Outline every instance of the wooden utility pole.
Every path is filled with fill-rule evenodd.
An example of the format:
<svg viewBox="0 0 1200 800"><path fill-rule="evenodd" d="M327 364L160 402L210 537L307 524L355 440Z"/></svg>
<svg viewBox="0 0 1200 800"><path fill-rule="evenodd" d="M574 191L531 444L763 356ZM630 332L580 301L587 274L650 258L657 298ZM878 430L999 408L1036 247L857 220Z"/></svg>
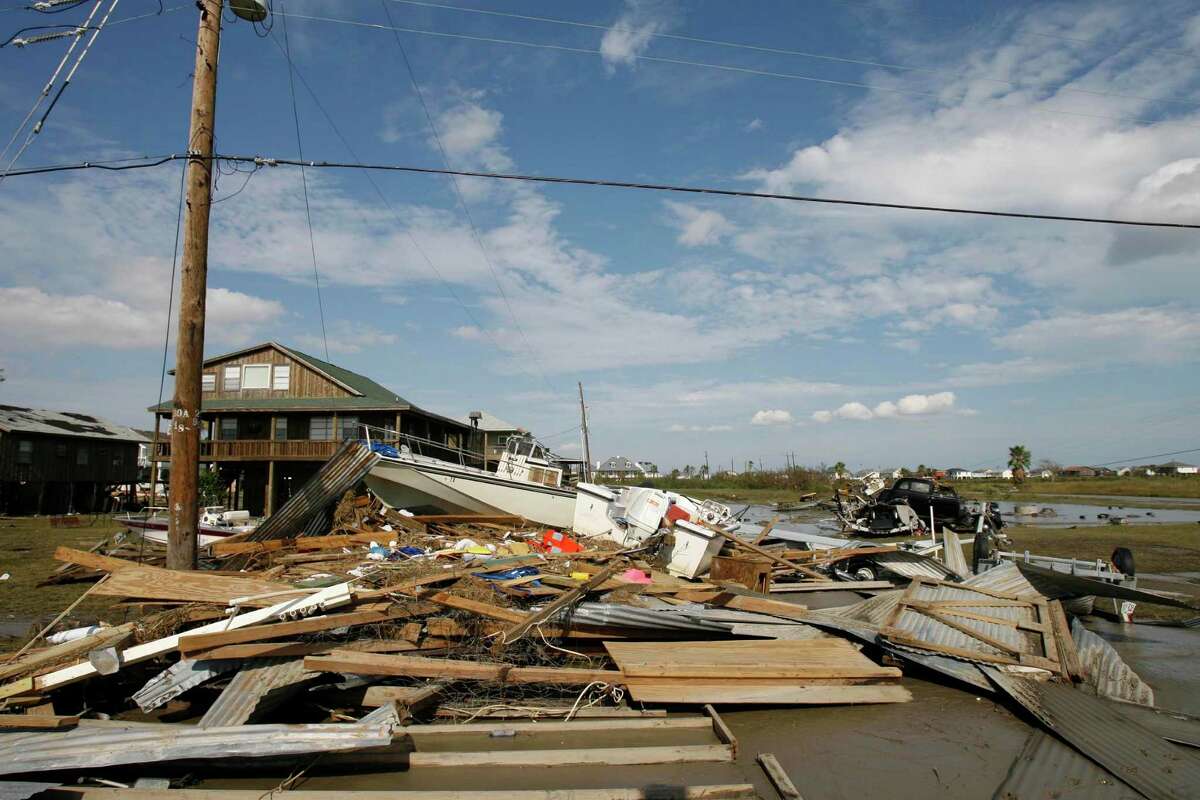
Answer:
<svg viewBox="0 0 1200 800"><path fill-rule="evenodd" d="M578 382L581 414L581 424L585 465L583 477L585 481L591 482L592 463L590 456L590 447L586 407L584 400L584 396L581 382Z"/></svg>
<svg viewBox="0 0 1200 800"><path fill-rule="evenodd" d="M195 569L199 510L198 491L201 376L203 365L207 264L217 72L222 0L198 0L200 15L197 39L188 148L190 158L186 167L186 201L173 408L170 431L171 450L170 511L167 568L181 570Z"/></svg>

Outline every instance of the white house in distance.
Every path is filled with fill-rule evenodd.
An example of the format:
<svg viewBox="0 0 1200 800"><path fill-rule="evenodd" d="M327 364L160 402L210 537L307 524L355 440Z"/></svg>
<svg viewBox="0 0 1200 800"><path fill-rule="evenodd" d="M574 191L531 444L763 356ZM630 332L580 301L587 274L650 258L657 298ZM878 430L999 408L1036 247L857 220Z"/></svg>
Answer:
<svg viewBox="0 0 1200 800"><path fill-rule="evenodd" d="M633 460L627 457L612 457L597 463L596 472L597 477L618 480L652 478L662 477L657 467L653 462Z"/></svg>
<svg viewBox="0 0 1200 800"><path fill-rule="evenodd" d="M1200 467L1176 461L1172 461L1157 466L1157 470L1159 474L1174 475L1195 475L1200 474Z"/></svg>

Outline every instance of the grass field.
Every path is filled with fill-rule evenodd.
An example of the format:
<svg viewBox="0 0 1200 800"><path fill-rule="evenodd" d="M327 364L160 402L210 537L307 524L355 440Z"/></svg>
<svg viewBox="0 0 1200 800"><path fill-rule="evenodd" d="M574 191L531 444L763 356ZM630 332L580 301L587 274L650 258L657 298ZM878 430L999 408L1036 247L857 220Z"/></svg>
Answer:
<svg viewBox="0 0 1200 800"><path fill-rule="evenodd" d="M1105 495L1139 497L1166 497L1195 499L1200 503L1200 476L1185 476L1139 477L1130 476L1069 479L1046 479L1032 478L1019 485L1003 480L981 480L959 481L953 484L960 494L972 498L1045 498L1073 495Z"/></svg>
<svg viewBox="0 0 1200 800"><path fill-rule="evenodd" d="M47 517L24 517L20 518L0 518L0 574L7 572L10 578L0 582L0 621L5 633L19 636L21 629L40 620L47 622L77 598L91 584L77 583L36 588L36 584L48 576L58 564L52 557L55 548L62 545L85 550L122 529L108 518L99 516L94 524L82 527L74 528L52 528ZM111 606L115 598L89 598L72 613L72 617L82 622L93 622L98 612Z"/></svg>

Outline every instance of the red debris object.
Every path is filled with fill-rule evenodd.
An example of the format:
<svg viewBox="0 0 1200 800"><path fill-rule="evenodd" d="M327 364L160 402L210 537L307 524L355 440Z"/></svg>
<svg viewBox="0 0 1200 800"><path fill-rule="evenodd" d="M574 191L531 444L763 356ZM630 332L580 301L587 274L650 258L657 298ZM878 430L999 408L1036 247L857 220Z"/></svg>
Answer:
<svg viewBox="0 0 1200 800"><path fill-rule="evenodd" d="M554 530L548 530L543 534L541 542L542 549L548 552L555 553L574 553L582 551L583 547L577 542L562 532Z"/></svg>
<svg viewBox="0 0 1200 800"><path fill-rule="evenodd" d="M692 521L690 515L678 505L672 504L668 509L665 515L666 523L673 527L676 521Z"/></svg>

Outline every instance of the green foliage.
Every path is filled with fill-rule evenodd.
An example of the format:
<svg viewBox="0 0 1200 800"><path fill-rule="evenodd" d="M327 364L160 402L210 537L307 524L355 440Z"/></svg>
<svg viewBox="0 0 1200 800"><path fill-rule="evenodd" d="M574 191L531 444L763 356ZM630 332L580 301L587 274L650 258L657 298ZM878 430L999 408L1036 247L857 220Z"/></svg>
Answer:
<svg viewBox="0 0 1200 800"><path fill-rule="evenodd" d="M216 470L204 470L199 473L198 486L198 492L201 506L218 505L223 503L226 488Z"/></svg>
<svg viewBox="0 0 1200 800"><path fill-rule="evenodd" d="M1013 472L1012 478L1015 483L1019 483L1023 482L1029 467L1032 461L1032 457L1028 448L1023 445L1016 445L1009 448L1009 453L1008 466Z"/></svg>
<svg viewBox="0 0 1200 800"><path fill-rule="evenodd" d="M648 482L655 488L674 491L691 495L702 495L713 490L768 490L791 491L803 493L813 492L824 493L831 490L829 476L821 471L805 468L793 468L785 470L747 472L742 474L716 473L706 480L696 477L689 479L683 477L679 470L673 470L669 477L654 479Z"/></svg>

